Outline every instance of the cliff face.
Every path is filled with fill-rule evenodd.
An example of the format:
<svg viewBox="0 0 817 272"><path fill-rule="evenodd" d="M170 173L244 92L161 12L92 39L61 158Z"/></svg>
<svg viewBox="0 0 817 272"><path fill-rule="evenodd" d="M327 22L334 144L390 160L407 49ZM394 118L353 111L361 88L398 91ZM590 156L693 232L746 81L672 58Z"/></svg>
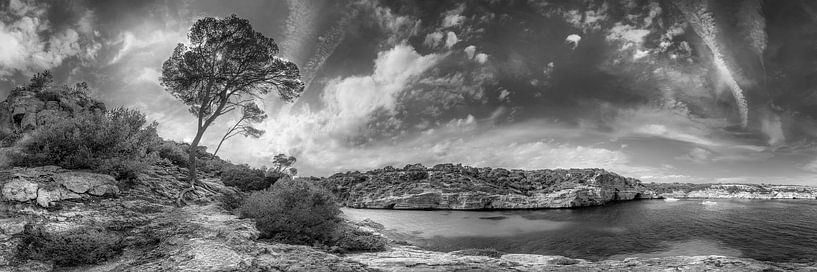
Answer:
<svg viewBox="0 0 817 272"><path fill-rule="evenodd" d="M744 184L662 184L654 183L652 184L645 184L646 187L655 192L663 198L709 198L732 199L817 199L817 188L809 186L793 185Z"/></svg>
<svg viewBox="0 0 817 272"><path fill-rule="evenodd" d="M564 208L602 205L612 201L657 198L655 194L642 185L639 180L628 178L600 169L514 170L508 170L500 168L479 168L449 164L442 164L429 168L417 164L398 169L388 167L364 173L356 172L340 173L323 179L319 182L334 193L344 206L355 208L406 209L453 209L458 210Z"/></svg>

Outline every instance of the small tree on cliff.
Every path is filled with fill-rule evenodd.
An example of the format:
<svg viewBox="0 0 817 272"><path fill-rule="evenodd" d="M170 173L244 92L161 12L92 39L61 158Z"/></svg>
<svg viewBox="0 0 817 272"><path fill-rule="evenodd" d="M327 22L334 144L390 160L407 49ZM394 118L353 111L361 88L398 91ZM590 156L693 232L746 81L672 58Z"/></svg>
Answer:
<svg viewBox="0 0 817 272"><path fill-rule="evenodd" d="M241 135L248 137L260 138L266 131L253 127L252 124L263 122L262 121L268 117L264 112L264 111L259 108L256 103L249 103L242 106L242 114L238 121L224 134L213 154L215 156L218 152L224 141L236 135Z"/></svg>
<svg viewBox="0 0 817 272"><path fill-rule="evenodd" d="M186 193L193 190L197 185L208 188L196 179L196 159L194 151L199 144L204 133L217 118L236 109L241 109L249 103L272 91L276 91L282 100L289 102L298 97L303 90L304 86L300 79L299 70L295 64L277 56L279 50L275 41L254 30L248 21L233 15L227 18L219 19L209 17L198 20L191 28L188 34L188 44L178 44L170 57L163 64L160 80L167 91L190 107L189 111L197 117L197 129L189 150L189 180L191 187L184 190L179 194L177 201L181 204Z"/></svg>

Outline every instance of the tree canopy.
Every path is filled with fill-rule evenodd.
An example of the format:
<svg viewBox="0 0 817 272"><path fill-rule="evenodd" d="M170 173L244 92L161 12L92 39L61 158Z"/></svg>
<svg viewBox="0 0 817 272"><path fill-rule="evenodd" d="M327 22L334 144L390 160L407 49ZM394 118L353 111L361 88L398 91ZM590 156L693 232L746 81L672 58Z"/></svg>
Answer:
<svg viewBox="0 0 817 272"><path fill-rule="evenodd" d="M244 111L250 103L273 91L284 101L291 102L303 92L304 85L300 79L298 67L293 63L278 56L279 50L274 40L253 29L248 20L233 15L222 19L209 17L201 19L194 23L188 34L188 42L178 44L169 58L163 63L160 81L166 90L189 107L189 111L197 117L197 132L189 149L194 150L199 144L204 133L218 117L238 109ZM191 184L197 184L195 156L190 152L190 176Z"/></svg>

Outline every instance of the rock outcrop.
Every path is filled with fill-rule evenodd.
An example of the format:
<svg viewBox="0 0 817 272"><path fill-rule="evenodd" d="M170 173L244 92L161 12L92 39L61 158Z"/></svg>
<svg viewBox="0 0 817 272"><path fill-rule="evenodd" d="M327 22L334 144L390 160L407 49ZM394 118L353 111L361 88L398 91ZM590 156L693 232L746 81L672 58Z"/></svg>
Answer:
<svg viewBox="0 0 817 272"><path fill-rule="evenodd" d="M703 184L667 183L652 183L644 185L648 188L664 198L700 198L704 199L708 198L723 199L817 199L817 187L798 185L745 184Z"/></svg>
<svg viewBox="0 0 817 272"><path fill-rule="evenodd" d="M59 201L95 197L113 197L120 193L115 179L108 175L76 171L70 171L54 166L31 168L16 168L0 171L0 186L2 193L2 200L12 202L33 202L42 207L48 207Z"/></svg>
<svg viewBox="0 0 817 272"><path fill-rule="evenodd" d="M642 185L639 180L624 177L602 169L514 170L508 170L500 168L479 168L449 164L443 164L428 168L418 164L398 169L388 167L364 173L356 172L341 173L317 181L335 194L343 205L354 208L405 209L446 209L463 210L508 209L564 208L602 205L612 201L657 198L655 194Z"/></svg>
<svg viewBox="0 0 817 272"><path fill-rule="evenodd" d="M719 256L685 256L654 258L647 259L641 258L630 258L622 260L608 260L597 262L591 262L559 256L550 256L527 254L504 254L499 257L479 256L464 256L457 254L429 251L410 246L397 246L386 252L367 253L351 255L349 259L359 262L379 271L421 271L425 272L442 271L581 271L589 272L600 271L734 271L817 271L817 266L806 264L784 264L763 262L751 259Z"/></svg>
<svg viewBox="0 0 817 272"><path fill-rule="evenodd" d="M64 86L51 86L49 82L37 82L35 78L29 86L23 86L13 89L5 101L0 102L0 136L32 130L38 126L48 123L63 117L69 117L85 111L105 110L104 104L90 97L87 91L87 86L82 83L74 87Z"/></svg>

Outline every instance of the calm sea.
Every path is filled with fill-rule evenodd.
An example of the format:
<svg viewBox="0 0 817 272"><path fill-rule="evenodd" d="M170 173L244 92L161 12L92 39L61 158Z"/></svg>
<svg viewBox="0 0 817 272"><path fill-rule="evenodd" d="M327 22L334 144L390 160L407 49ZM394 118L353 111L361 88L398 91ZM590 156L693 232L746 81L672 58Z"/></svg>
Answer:
<svg viewBox="0 0 817 272"><path fill-rule="evenodd" d="M672 202L660 200L646 200L617 203L599 207L572 209L503 211L411 211L343 209L345 216L354 219L370 218L384 225L389 234L430 250L449 251L471 248L492 248L509 253L528 253L548 255L560 255L591 260L688 255L720 255L750 258L767 261L790 262L817 262L817 200L716 200L712 203L702 204L702 200L683 200Z"/></svg>

